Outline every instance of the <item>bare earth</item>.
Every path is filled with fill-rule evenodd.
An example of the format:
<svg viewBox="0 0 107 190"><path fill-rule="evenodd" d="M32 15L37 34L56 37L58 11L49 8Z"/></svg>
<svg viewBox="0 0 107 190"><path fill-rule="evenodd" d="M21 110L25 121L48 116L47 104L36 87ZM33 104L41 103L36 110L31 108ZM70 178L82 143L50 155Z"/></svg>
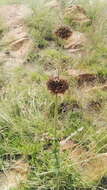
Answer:
<svg viewBox="0 0 107 190"><path fill-rule="evenodd" d="M0 51L0 62L5 62L5 68L12 68L17 66L23 63L29 51L32 47L32 41L29 36L27 30L27 28L25 24L25 19L32 14L32 13L31 9L24 5L9 5L5 6L5 5L0 7L0 17L2 17L4 19L6 26L8 29L4 36L2 40L2 42L4 49L1 53Z"/></svg>

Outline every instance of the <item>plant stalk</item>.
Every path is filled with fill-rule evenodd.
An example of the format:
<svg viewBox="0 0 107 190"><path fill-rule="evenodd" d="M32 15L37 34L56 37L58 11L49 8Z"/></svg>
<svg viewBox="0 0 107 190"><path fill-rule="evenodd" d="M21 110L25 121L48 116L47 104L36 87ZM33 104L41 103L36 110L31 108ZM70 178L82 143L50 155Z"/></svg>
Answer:
<svg viewBox="0 0 107 190"><path fill-rule="evenodd" d="M60 168L59 152L59 145L57 133L58 118L58 97L56 93L55 99L55 103L54 116L54 149L55 163L56 176L57 182L57 190L59 190L59 182Z"/></svg>

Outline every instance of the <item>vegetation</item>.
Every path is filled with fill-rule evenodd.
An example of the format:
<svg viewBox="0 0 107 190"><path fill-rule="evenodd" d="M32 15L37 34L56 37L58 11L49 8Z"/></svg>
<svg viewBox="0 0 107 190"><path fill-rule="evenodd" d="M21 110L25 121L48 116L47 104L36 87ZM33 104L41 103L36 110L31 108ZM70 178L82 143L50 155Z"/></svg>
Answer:
<svg viewBox="0 0 107 190"><path fill-rule="evenodd" d="M42 1L36 6L32 8L33 12L32 16L26 20L29 30L29 36L33 39L34 45L26 59L25 64L13 69L12 72L8 73L0 65L0 140L0 168L1 170L8 165L9 161L8 157L13 160L23 157L29 162L30 170L27 183L21 185L20 190L83 190L87 189L96 190L102 188L101 178L107 175L102 176L97 173L100 178L96 179L85 177L78 165L81 166L81 156L77 154L75 160L71 153L75 150L66 148L64 152L60 147L61 142L71 135L71 141L77 144L83 152L88 152L91 157L94 155L107 153L107 137L106 133L107 115L107 88L103 88L107 81L107 66L106 62L107 56L107 32L106 28L107 22L106 13L107 3L96 2L92 4L85 0L78 0L73 2L78 6L78 4L86 10L87 16L92 22L89 24L75 24L70 21L65 19L62 12L67 8L70 2L64 3L60 1L61 5L60 12L59 9L51 9L44 5ZM74 56L64 49L65 39L60 38L55 35L55 31L61 24L83 33L87 36L88 41L84 44L82 56ZM64 94L55 96L47 90L46 82L54 75L66 79L69 84L69 88ZM81 87L80 87L76 78L68 74L70 69L81 70L86 72L95 74L98 78L87 87L87 83ZM55 147L56 149L58 158L55 157ZM2 27L0 27L0 35L2 31ZM56 171L57 167L60 167L60 170ZM55 159L59 161L56 164ZM54 133L56 129L57 135ZM32 2L30 6L32 7Z"/></svg>

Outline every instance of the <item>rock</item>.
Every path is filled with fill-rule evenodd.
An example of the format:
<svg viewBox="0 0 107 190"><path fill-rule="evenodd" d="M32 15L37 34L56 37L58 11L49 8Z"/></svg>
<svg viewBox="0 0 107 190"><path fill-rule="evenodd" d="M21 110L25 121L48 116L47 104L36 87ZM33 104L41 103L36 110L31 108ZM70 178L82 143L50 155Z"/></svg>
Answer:
<svg viewBox="0 0 107 190"><path fill-rule="evenodd" d="M101 111L99 110L103 107L102 106L100 101L95 101L93 100L89 102L87 106L89 111L97 111L95 112Z"/></svg>
<svg viewBox="0 0 107 190"><path fill-rule="evenodd" d="M73 101L75 102L62 102L58 107L58 113L60 114L65 113L69 111L75 112L81 109L80 108L80 107L77 101Z"/></svg>
<svg viewBox="0 0 107 190"><path fill-rule="evenodd" d="M65 143L65 140L62 140L60 143L61 151L72 150L77 146L77 143L73 142L75 141L70 140Z"/></svg>
<svg viewBox="0 0 107 190"><path fill-rule="evenodd" d="M71 36L66 40L64 47L66 49L71 53L75 52L80 51L82 50L84 46L87 41L87 39L85 35L86 34L81 33L77 31L73 31Z"/></svg>
<svg viewBox="0 0 107 190"><path fill-rule="evenodd" d="M86 83L89 83L87 84L91 83L91 84L96 81L97 78L95 74L85 73L84 74L80 74L77 79L78 81L78 85L80 86Z"/></svg>
<svg viewBox="0 0 107 190"><path fill-rule="evenodd" d="M22 160L19 160L17 161L10 166L10 169L9 169L3 173L0 174L0 190L10 190L14 188L18 188L19 187L21 183L25 183L27 179L27 177L29 170L29 166L27 162L26 164L26 162Z"/></svg>
<svg viewBox="0 0 107 190"><path fill-rule="evenodd" d="M72 165L79 173L81 177L81 180L86 181L87 181L88 185L89 183L93 183L100 180L107 172L107 153L102 153L97 154L85 149L82 145L78 144L75 142L71 140L70 140L65 143L63 143L63 140L60 144L61 148L61 151L67 151L68 153L67 159L71 160Z"/></svg>
<svg viewBox="0 0 107 190"><path fill-rule="evenodd" d="M77 5L73 5L71 6L66 9L65 10L64 18L67 19L68 19L72 22L75 23L85 24L83 23L89 23L90 21L90 20L86 14L86 11L81 7Z"/></svg>
<svg viewBox="0 0 107 190"><path fill-rule="evenodd" d="M101 153L103 154L97 154L94 156L90 156L90 157L86 162L84 166L84 170L83 168L84 171L82 171L82 175L84 175L84 179L86 179L91 182L91 181L95 182L93 181L99 181L97 180L101 179L102 175L103 177L107 171L107 156L106 152L105 154Z"/></svg>
<svg viewBox="0 0 107 190"><path fill-rule="evenodd" d="M59 8L59 4L57 0L53 0L53 1L46 3L45 7L52 8Z"/></svg>
<svg viewBox="0 0 107 190"><path fill-rule="evenodd" d="M9 55L6 54L2 56L2 54L1 53L0 60L5 60L4 69L9 70L7 69L13 68L19 66L25 62L26 57L31 49L33 48L33 44L32 40L29 36L28 34L28 30L25 24L25 21L26 17L30 16L32 13L31 9L26 6L21 4L19 5L14 4L12 5L4 5L0 7L0 16L3 17L8 28L3 37L1 40L4 47L9 51Z"/></svg>
<svg viewBox="0 0 107 190"><path fill-rule="evenodd" d="M107 84L98 86L90 87L88 88L90 89L86 89L85 92L88 93L91 91L101 90L106 91L107 91Z"/></svg>
<svg viewBox="0 0 107 190"><path fill-rule="evenodd" d="M106 84L102 86L101 89L105 91L107 91L107 85Z"/></svg>
<svg viewBox="0 0 107 190"><path fill-rule="evenodd" d="M4 18L7 26L8 26L9 29L13 29L14 27L14 29L24 24L24 19L32 14L32 12L30 8L25 5L19 4L14 4L10 5L6 5L0 6L0 16Z"/></svg>
<svg viewBox="0 0 107 190"><path fill-rule="evenodd" d="M68 74L75 78L77 81L79 86L81 86L85 84L89 84L95 82L97 78L96 74L92 73L85 72L78 70L77 70L72 69L68 71Z"/></svg>
<svg viewBox="0 0 107 190"><path fill-rule="evenodd" d="M68 71L68 75L75 77L79 77L77 76L83 73L81 70L75 69L69 69Z"/></svg>

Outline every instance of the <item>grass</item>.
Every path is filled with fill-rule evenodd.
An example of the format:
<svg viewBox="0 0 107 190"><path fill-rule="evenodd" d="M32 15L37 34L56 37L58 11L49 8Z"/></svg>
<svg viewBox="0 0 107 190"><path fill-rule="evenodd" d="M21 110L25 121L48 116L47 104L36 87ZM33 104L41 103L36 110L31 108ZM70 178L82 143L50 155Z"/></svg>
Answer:
<svg viewBox="0 0 107 190"><path fill-rule="evenodd" d="M20 187L20 190L59 190L76 190L89 188L92 189L97 189L97 187L101 178L94 180L85 180L74 161L70 156L69 150L60 152L60 173L58 176L59 181L57 185L57 177L55 174L55 160L53 152L54 130L53 125L54 119L54 114L55 102L51 93L47 90L46 83L50 75L56 74L59 71L60 76L66 78L68 81L70 86L68 91L62 96L58 96L57 115L57 122L55 125L57 132L57 139L62 140L72 134L75 134L72 138L73 142L76 142L79 146L93 154L106 153L107 151L106 145L107 145L106 125L107 121L107 91L97 88L86 92L86 88L80 89L72 76L68 76L67 71L70 69L79 69L88 70L88 72L93 72L101 78L103 77L106 81L107 76L106 55L107 51L106 34L106 22L105 5L101 6L100 2L91 6L88 1L75 1L78 5L78 3L86 9L88 16L92 21L91 25L86 26L74 26L74 29L84 32L89 40L85 47L88 53L80 58L75 58L69 54L64 50L63 45L64 41L57 39L54 34L54 31L59 24L69 25L64 18L60 18L60 14L55 10L50 11L49 8L43 8L44 6L42 0L33 10L33 15L26 21L29 28L29 34L32 38L34 42L34 48L29 54L25 62L34 68L30 70L24 65L14 69L12 74L6 74L1 67L0 82L0 159L0 169L2 170L9 163L9 159L4 159L5 155L9 155L16 160L18 154L27 158L31 168L29 175L28 182ZM97 102L102 106L96 110L92 104L92 101ZM0 4L11 3L13 2L8 0L9 1L1 1ZM98 80L95 84L96 86L102 85ZM80 163L81 163L81 160L76 160ZM78 106L74 109L74 105ZM78 132L82 127L82 131ZM3 31L1 26L0 31ZM24 3L29 2L23 1ZM79 159L80 154L77 158Z"/></svg>

